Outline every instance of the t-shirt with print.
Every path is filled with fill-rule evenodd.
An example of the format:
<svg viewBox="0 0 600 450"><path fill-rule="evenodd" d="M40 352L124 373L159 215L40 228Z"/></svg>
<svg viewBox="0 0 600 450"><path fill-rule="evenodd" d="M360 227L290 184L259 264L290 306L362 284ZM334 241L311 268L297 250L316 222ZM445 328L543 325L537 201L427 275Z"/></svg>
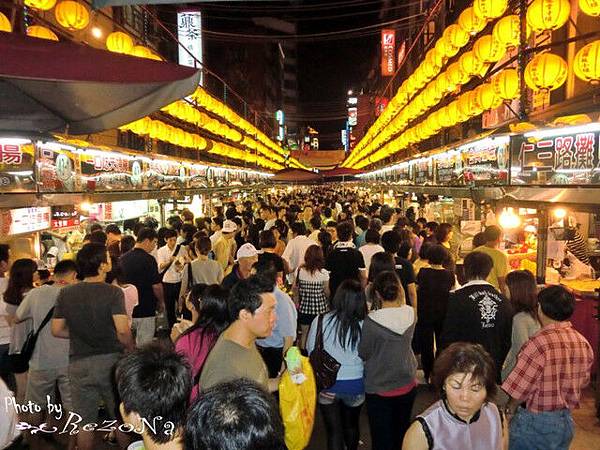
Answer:
<svg viewBox="0 0 600 450"><path fill-rule="evenodd" d="M351 247L338 247L331 252L327 258L325 267L330 273L330 280L329 284L331 293L331 297L333 297L338 287L346 279L359 280L359 271L365 267L363 256L359 251Z"/></svg>
<svg viewBox="0 0 600 450"><path fill-rule="evenodd" d="M65 319L69 330L70 340L70 361L90 356L115 353L119 353L124 349L118 339L112 315L126 315L124 296L122 288L102 282L82 282L77 284L64 287L60 292L57 299L53 317L57 319Z"/></svg>
<svg viewBox="0 0 600 450"><path fill-rule="evenodd" d="M121 256L119 262L124 274L125 281L136 286L138 293L138 304L133 311L133 318L137 318L152 317L156 315L156 309L157 299L154 293L152 286L161 283L161 277L158 271L158 266L155 258L141 248L135 248Z"/></svg>

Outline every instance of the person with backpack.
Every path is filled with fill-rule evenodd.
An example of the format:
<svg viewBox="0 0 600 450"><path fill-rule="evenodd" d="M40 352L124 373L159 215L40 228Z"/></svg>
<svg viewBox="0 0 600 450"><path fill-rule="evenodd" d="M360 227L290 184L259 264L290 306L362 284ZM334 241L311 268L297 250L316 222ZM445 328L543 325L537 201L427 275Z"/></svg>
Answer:
<svg viewBox="0 0 600 450"><path fill-rule="evenodd" d="M71 400L71 390L68 373L69 357L69 340L58 338L52 335L49 322L53 313L57 298L62 288L77 283L77 264L71 260L62 260L55 266L53 276L50 282L28 292L16 311L16 318L18 322L33 319L33 329L39 331L33 352L30 359L25 398L25 402L32 402L38 405L44 410L47 406L47 396L54 397L55 389L59 389L61 402L65 410L73 411ZM38 413L27 418L27 422L36 425L42 423L42 413Z"/></svg>

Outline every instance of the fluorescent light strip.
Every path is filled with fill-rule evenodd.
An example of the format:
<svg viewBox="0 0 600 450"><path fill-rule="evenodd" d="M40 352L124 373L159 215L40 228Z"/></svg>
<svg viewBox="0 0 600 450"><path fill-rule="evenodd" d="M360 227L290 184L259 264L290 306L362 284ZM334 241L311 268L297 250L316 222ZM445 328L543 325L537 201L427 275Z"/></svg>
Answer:
<svg viewBox="0 0 600 450"><path fill-rule="evenodd" d="M539 130L523 133L525 138L531 137L541 139L541 138L580 133L600 131L600 123L596 122L578 126L557 128Z"/></svg>

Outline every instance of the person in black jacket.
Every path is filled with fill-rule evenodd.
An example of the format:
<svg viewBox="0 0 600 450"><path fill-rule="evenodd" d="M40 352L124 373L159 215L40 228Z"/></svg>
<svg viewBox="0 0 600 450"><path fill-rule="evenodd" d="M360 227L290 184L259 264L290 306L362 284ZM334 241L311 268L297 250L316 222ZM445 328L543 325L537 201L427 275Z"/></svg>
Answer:
<svg viewBox="0 0 600 450"><path fill-rule="evenodd" d="M501 379L500 375L502 366L511 344L512 317L513 313L509 301L489 283L485 281L493 266L493 262L490 256L481 252L472 252L465 258L464 263L465 276L467 281L462 287L451 294L441 339L441 350L454 342L462 341L481 344L490 354L495 361L497 382Z"/></svg>

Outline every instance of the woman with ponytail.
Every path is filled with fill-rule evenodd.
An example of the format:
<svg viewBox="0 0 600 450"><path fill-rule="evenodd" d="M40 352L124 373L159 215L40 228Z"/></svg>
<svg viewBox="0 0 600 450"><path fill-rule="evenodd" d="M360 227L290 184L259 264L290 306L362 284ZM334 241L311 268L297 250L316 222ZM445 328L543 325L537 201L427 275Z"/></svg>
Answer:
<svg viewBox="0 0 600 450"><path fill-rule="evenodd" d="M400 280L394 271L387 271L379 274L373 282L373 289L378 301L373 304L381 308L372 310L364 322L358 353L365 363L364 370L367 413L369 418L373 450L396 450L400 448L405 434L410 424L410 416L416 393L416 378L417 362L411 346L416 320L414 308L406 304L405 294Z"/></svg>

